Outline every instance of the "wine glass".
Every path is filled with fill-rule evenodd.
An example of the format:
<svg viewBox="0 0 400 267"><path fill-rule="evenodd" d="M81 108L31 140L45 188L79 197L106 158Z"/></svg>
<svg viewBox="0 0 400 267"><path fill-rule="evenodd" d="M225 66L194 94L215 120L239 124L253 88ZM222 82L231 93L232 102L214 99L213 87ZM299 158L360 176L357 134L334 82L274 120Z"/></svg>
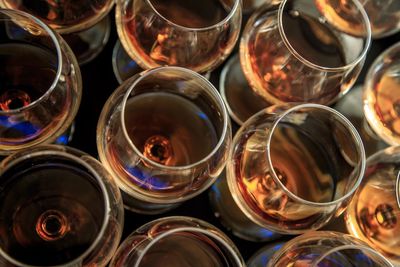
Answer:
<svg viewBox="0 0 400 267"><path fill-rule="evenodd" d="M355 196L349 205L346 211L345 216L346 225L349 233L365 241L371 246L386 256L396 264L400 264L400 250L399 239L400 227L399 223L400 217L400 201L399 197L400 183L399 173L400 169L400 147L390 147L376 153L368 158L365 176Z"/></svg>
<svg viewBox="0 0 400 267"><path fill-rule="evenodd" d="M122 47L118 43L114 52L114 70L117 78L123 81L138 72L138 65L143 69L148 69L164 65L185 67L197 72L204 74L211 71L223 62L233 49L239 35L242 15L241 0L175 0L166 2L162 0L117 0L116 9L116 24ZM132 64L127 57L137 62ZM123 46L127 54L123 51L119 51Z"/></svg>
<svg viewBox="0 0 400 267"><path fill-rule="evenodd" d="M337 232L316 231L306 233L291 240L286 243L276 252L273 255L266 266L271 267L291 266L296 267L340 267L344 266L349 267L394 267L389 261L379 253L371 248L365 243L349 235ZM258 265L249 265L249 267L254 267Z"/></svg>
<svg viewBox="0 0 400 267"><path fill-rule="evenodd" d="M25 148L29 148L42 143L53 143L70 127L79 107L81 96L82 85L79 67L72 52L61 37L38 19L24 12L14 10L0 9L0 151L0 155L5 155Z"/></svg>
<svg viewBox="0 0 400 267"><path fill-rule="evenodd" d="M212 84L202 76L190 70L178 67L161 67L139 73L123 83L108 100L104 107L99 120L97 131L97 145L100 159L113 176L122 191L125 207L137 212L155 214L171 209L180 203L199 194L208 188L216 179L221 172L225 165L228 149L231 143L231 131L229 118L226 109L220 96Z"/></svg>
<svg viewBox="0 0 400 267"><path fill-rule="evenodd" d="M121 196L117 187L109 174L99 162L87 154L72 148L55 145L46 145L20 151L4 159L0 164L0 212L1 216L0 225L0 261L2 266L30 267L39 266L61 266L65 267L86 266L106 266L117 248L121 237L123 225L123 209Z"/></svg>
<svg viewBox="0 0 400 267"><path fill-rule="evenodd" d="M113 0L65 0L61 1L47 0L34 1L24 0L0 0L0 7L18 10L27 12L39 18L56 31L63 37L72 49L78 60L79 64L84 64L92 60L102 51L110 36L111 24L110 20L107 15L115 3Z"/></svg>
<svg viewBox="0 0 400 267"><path fill-rule="evenodd" d="M378 56L370 67L366 76L363 87L355 88L355 92L339 101L335 108L344 113L353 122L360 132L366 148L367 155L371 155L389 145L400 145L400 93L397 92L400 88L400 67L399 63L400 57L400 41L387 49Z"/></svg>
<svg viewBox="0 0 400 267"><path fill-rule="evenodd" d="M121 244L111 262L109 267L149 267L153 266L178 267L189 266L193 267L212 266L221 266L240 267L245 266L239 251L231 240L221 231L215 227L201 220L189 217L176 216L158 219L148 223L140 227L135 231Z"/></svg>
<svg viewBox="0 0 400 267"><path fill-rule="evenodd" d="M253 103L255 98L261 98L261 107L290 102L309 102L327 105L334 103L351 88L359 74L364 62L370 44L371 36L370 26L367 15L361 4L356 0L346 0L346 6L341 6L334 1L316 0L286 0L272 2L262 6L251 16L246 25L241 38L239 55L243 75L240 71L238 59L227 68L236 68L236 71L226 70L222 75L232 74L233 76L220 77L227 82L221 85L224 91L226 102L237 122L242 123L253 113L259 111L253 106L243 107L242 102ZM350 29L355 24L362 35L354 34L336 25L338 21ZM334 22L329 19L333 10L340 13ZM231 79L241 80L241 86L230 86Z"/></svg>
<svg viewBox="0 0 400 267"><path fill-rule="evenodd" d="M371 25L372 37L375 39L383 38L396 33L400 30L400 5L399 1L395 0L360 0L368 16ZM348 27L348 25L340 24L336 25L343 28L343 30L347 29L352 31L356 34L362 34L362 32L357 32L359 31L359 27ZM347 3L347 1L333 0L323 0L326 2L344 7ZM337 18L335 13L331 11L333 16L329 16L331 17L333 23Z"/></svg>
<svg viewBox="0 0 400 267"><path fill-rule="evenodd" d="M319 104L287 104L272 106L259 112L244 123L235 135L228 159L226 181L217 183L210 194L212 206L224 225L233 230L233 234L246 239L255 241L270 240L277 237L272 233L285 234L299 234L322 227L332 218L341 214L360 183L364 173L365 163L365 154L360 136L350 122L336 110ZM226 198L225 193L232 196ZM231 214L241 211L234 216Z"/></svg>

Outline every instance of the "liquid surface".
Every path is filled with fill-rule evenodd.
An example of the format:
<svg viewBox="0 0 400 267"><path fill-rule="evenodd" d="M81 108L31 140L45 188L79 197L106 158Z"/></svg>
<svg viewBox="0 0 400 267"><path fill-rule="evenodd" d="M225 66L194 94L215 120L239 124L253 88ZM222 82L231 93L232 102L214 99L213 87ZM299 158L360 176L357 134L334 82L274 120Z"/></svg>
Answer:
<svg viewBox="0 0 400 267"><path fill-rule="evenodd" d="M390 136L391 143L400 143L400 64L395 64L384 70L377 72L372 78L371 87L364 89L364 111L369 122L378 135Z"/></svg>
<svg viewBox="0 0 400 267"><path fill-rule="evenodd" d="M195 163L208 155L214 148L219 140L215 129L209 117L200 108L190 101L180 96L167 93L146 93L127 100L125 111L125 123L128 134L136 147L148 158L163 165L174 166L182 166Z"/></svg>
<svg viewBox="0 0 400 267"><path fill-rule="evenodd" d="M367 168L363 183L347 209L346 221L349 231L361 239L367 242L374 248L383 253L390 258L398 262L400 261L400 241L399 237L400 229L400 209L397 203L395 190L396 182L396 174L398 171L398 165L391 163L377 163Z"/></svg>
<svg viewBox="0 0 400 267"><path fill-rule="evenodd" d="M6 172L1 176L0 207L0 239L2 249L14 259L26 264L38 266L50 266L59 265L74 260L83 254L93 243L99 233L104 217L104 199L98 186L94 184L94 179L90 174L79 168L61 161L51 160L51 163L33 163L33 167L29 164L20 164Z"/></svg>
<svg viewBox="0 0 400 267"><path fill-rule="evenodd" d="M152 246L150 248L145 255L139 265L139 267L156 267L160 266L173 267L201 267L205 266L210 267L222 267L231 266L216 243L215 243L205 235L197 235L189 233L178 233L176 234L168 235L160 240Z"/></svg>
<svg viewBox="0 0 400 267"><path fill-rule="evenodd" d="M9 44L0 44L0 66L4 66L0 70L0 79L2 82L0 85L0 110L7 111L20 108L28 105L43 95L50 87L56 78L57 64L57 58L56 54L35 46L27 44L15 43Z"/></svg>

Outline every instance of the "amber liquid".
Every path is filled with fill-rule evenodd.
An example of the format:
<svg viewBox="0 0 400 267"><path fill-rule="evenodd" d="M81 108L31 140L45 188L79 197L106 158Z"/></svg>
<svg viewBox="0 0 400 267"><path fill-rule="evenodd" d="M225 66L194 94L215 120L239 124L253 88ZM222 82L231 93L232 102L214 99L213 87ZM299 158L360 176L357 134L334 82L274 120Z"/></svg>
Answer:
<svg viewBox="0 0 400 267"><path fill-rule="evenodd" d="M261 16L252 28L248 28L241 44L241 62L244 67L247 79L258 94L268 101L274 103L278 100L286 102L308 102L327 103L336 97L341 89L341 75L326 76L321 70L310 68L308 63L329 68L338 68L346 65L343 46L333 31L320 21L310 16L294 11L283 13L282 24L287 40L296 52L309 63L300 62L289 50L283 41L278 29L277 18L277 11L271 11Z"/></svg>
<svg viewBox="0 0 400 267"><path fill-rule="evenodd" d="M380 163L370 166L367 170L362 184L347 209L346 220L348 230L357 237L367 242L374 248L391 258L395 258L399 262L400 250L400 210L396 198L396 177L393 177L393 173L398 173L398 166L391 163Z"/></svg>
<svg viewBox="0 0 400 267"><path fill-rule="evenodd" d="M2 173L0 184L0 238L2 250L15 259L25 264L39 266L49 266L60 265L74 260L82 255L92 245L100 231L105 215L105 205L101 189L95 183L95 178L81 166L72 164L62 159L45 156L34 161L19 163Z"/></svg>
<svg viewBox="0 0 400 267"><path fill-rule="evenodd" d="M224 56L224 51L227 47L231 47L235 41L230 35L230 28L228 25L225 29L213 30L209 30L197 32L188 29L180 28L184 27L193 29L210 27L222 21L229 13L221 2L217 0L190 1L180 0L166 1L160 0L149 0L154 7L164 18L159 17L148 6L140 8L136 7L134 8L132 3L128 4L126 12L122 15L117 12L117 22L122 21L120 28L123 37L121 40L125 47L129 47L131 57L136 61L144 68L150 68L162 65L172 65L185 67L200 72L204 72L210 68L214 63L216 58ZM118 16L123 16L119 19L118 20Z"/></svg>
<svg viewBox="0 0 400 267"><path fill-rule="evenodd" d="M331 23L340 30L358 36L366 36L366 28L362 22L363 22L360 12L354 12L357 11L353 2L348 0L315 0L318 9L329 21ZM400 29L400 1L394 0L361 0L361 1L369 19L373 36L384 36L391 32ZM348 4L353 7L349 9Z"/></svg>
<svg viewBox="0 0 400 267"><path fill-rule="evenodd" d="M333 160L334 156L327 153L323 145L311 137L295 127L287 126L281 126L276 128L271 141L270 152L272 164L278 178L289 191L304 200L321 203L325 203L333 200L335 196L337 175L335 171L337 161L346 166L346 162L340 160L340 154ZM318 208L304 205L293 205L293 200L274 181L267 160L267 131L257 130L248 134L248 138L243 140L239 149L235 151L234 164L235 177L241 194L248 206L270 224L291 228L307 225L311 222L319 218Z"/></svg>
<svg viewBox="0 0 400 267"><path fill-rule="evenodd" d="M364 110L369 122L378 135L383 134L392 136L398 142L400 142L400 70L400 64L394 64L382 73L378 73L373 77L373 81L370 83L371 87L364 90Z"/></svg>
<svg viewBox="0 0 400 267"><path fill-rule="evenodd" d="M138 167L123 167L125 172L129 172L130 177L125 183L137 185L148 190L166 190L170 191L179 190L188 186L193 182L185 176L179 177L172 172L170 176L168 171L157 173L149 172L146 167L151 162L167 166L187 166L198 162L210 154L218 143L218 134L212 119L211 115L207 114L204 109L184 97L169 93L156 92L141 94L127 100L124 117L126 130L130 139L135 146L149 162L142 160L144 166ZM119 148L112 142L108 145L109 160L116 170L121 169L121 163L118 159L120 155L116 154ZM120 176L125 177L126 173Z"/></svg>
<svg viewBox="0 0 400 267"><path fill-rule="evenodd" d="M52 27L57 28L77 25L83 23L92 18L101 15L105 8L110 5L110 0L78 0L80 1L72 0L31 0L0 0L1 5L6 8L21 10L30 13L43 20Z"/></svg>

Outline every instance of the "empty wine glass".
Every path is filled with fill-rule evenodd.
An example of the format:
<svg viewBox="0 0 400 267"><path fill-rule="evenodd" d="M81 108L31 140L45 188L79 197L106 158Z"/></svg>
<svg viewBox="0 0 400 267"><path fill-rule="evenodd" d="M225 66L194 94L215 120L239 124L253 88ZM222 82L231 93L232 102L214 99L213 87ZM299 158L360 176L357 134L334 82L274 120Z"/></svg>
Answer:
<svg viewBox="0 0 400 267"><path fill-rule="evenodd" d="M165 65L185 67L204 74L214 69L223 62L233 49L238 38L241 24L242 12L240 0L205 0L201 1L193 0L175 0L166 2L162 0L117 0L116 11L116 22L118 33L122 46L117 44L116 49L123 47L128 55L121 51L114 51L114 70L119 80L125 80L138 72L138 64L143 70ZM137 64L129 62L126 57L134 60Z"/></svg>
<svg viewBox="0 0 400 267"><path fill-rule="evenodd" d="M262 6L254 12L248 21L242 35L239 54L244 76L238 68L239 60L229 67L239 71L226 70L226 74L231 72L234 77L228 76L223 79L228 82L232 79L242 80L241 85L232 87L227 83L223 84L227 105L231 107L231 113L243 122L256 111L254 106L249 106L247 110L235 100L240 99L244 102L253 102L256 97L261 98L262 105L279 104L290 102L310 102L328 105L333 103L343 95L351 88L359 74L364 62L370 44L371 36L370 26L367 15L361 4L356 0L347 0L344 8L336 3L323 0L283 0L270 3ZM329 19L332 10L340 13L338 20L350 28L356 25L363 35L354 34L344 30Z"/></svg>
<svg viewBox="0 0 400 267"><path fill-rule="evenodd" d="M261 111L245 122L235 135L227 163L227 182L220 182L214 186L220 194L210 193L212 206L220 217L223 224L234 230L234 234L255 241L274 239L273 233L286 234L298 234L324 226L333 216L341 214L360 183L364 173L365 161L365 154L360 136L352 125L343 115L331 108L317 104L287 104L273 106ZM232 209L242 211L242 216L232 217ZM226 202L228 198L222 194L230 194L234 201Z"/></svg>
<svg viewBox="0 0 400 267"><path fill-rule="evenodd" d="M215 227L201 220L189 217L167 217L152 221L140 227L135 231L121 244L109 267L155 267L159 266L172 267L182 267L186 266L197 267L207 266L222 267L241 267L245 265L240 253L232 241L221 231Z"/></svg>
<svg viewBox="0 0 400 267"><path fill-rule="evenodd" d="M346 225L349 233L365 241L372 247L382 253L396 264L400 264L400 247L399 243L400 223L400 203L399 199L400 181L400 147L391 147L380 151L368 158L365 176L355 196L349 205L346 211L345 216Z"/></svg>
<svg viewBox="0 0 400 267"><path fill-rule="evenodd" d="M109 262L119 243L122 234L123 220L123 211L122 200L118 189L109 174L99 162L90 156L78 150L66 147L53 145L41 146L18 152L4 159L0 164L0 261L2 266L19 267L50 266L70 267L81 266L105 266Z"/></svg>
<svg viewBox="0 0 400 267"><path fill-rule="evenodd" d="M0 9L0 151L0 155L10 154L15 151L31 147L43 143L54 143L70 127L79 107L82 87L79 67L72 52L60 36L38 19L24 12L14 10Z"/></svg>
<svg viewBox="0 0 400 267"><path fill-rule="evenodd" d="M363 87L355 88L355 92L347 96L337 103L335 108L346 115L355 125L359 131L366 147L367 155L371 155L389 145L400 145L400 95L399 91L400 87L400 41L387 49L378 56L370 67L366 76Z"/></svg>
<svg viewBox="0 0 400 267"><path fill-rule="evenodd" d="M363 267L394 267L389 261L379 253L371 248L365 243L349 235L336 232L315 231L306 233L291 240L286 243L276 252L273 255L266 266L269 267L282 267L286 266L301 267ZM251 265L248 267L254 267L259 265Z"/></svg>
<svg viewBox="0 0 400 267"><path fill-rule="evenodd" d="M205 190L213 183L224 168L228 149L231 143L231 131L229 118L226 109L220 96L212 84L202 76L190 70L178 67L161 67L140 73L126 81L118 88L105 104L99 120L97 131L97 145L100 159L114 177L123 193L125 207L135 211L145 213L158 213L168 210L180 203L199 194Z"/></svg>
<svg viewBox="0 0 400 267"><path fill-rule="evenodd" d="M13 9L27 12L41 19L52 28L62 35L72 49L80 64L84 64L95 58L103 49L109 38L111 26L111 22L107 15L115 3L113 0L65 0L61 1L47 0L34 1L26 0L0 0L0 7Z"/></svg>

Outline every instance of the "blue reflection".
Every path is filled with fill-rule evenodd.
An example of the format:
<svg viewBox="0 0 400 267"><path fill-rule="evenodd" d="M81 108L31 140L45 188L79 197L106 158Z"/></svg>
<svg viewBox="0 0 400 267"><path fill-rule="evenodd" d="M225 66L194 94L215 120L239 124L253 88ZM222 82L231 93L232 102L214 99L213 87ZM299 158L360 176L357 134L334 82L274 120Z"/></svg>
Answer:
<svg viewBox="0 0 400 267"><path fill-rule="evenodd" d="M168 187L169 183L163 179L158 177L154 177L138 168L136 167L128 166L124 168L133 176L138 180L142 182L139 186L143 188L150 189L164 189Z"/></svg>
<svg viewBox="0 0 400 267"><path fill-rule="evenodd" d="M209 120L207 116L204 112L199 112L197 113L201 119L205 120Z"/></svg>
<svg viewBox="0 0 400 267"><path fill-rule="evenodd" d="M276 235L275 233L264 228L261 228L259 231L259 235L264 238L270 238Z"/></svg>
<svg viewBox="0 0 400 267"><path fill-rule="evenodd" d="M9 117L7 116L0 116L0 127L5 128L9 131L14 131L17 133L14 133L23 136L28 136L36 134L40 129L40 128L34 126L34 125L27 121L17 122L10 122Z"/></svg>
<svg viewBox="0 0 400 267"><path fill-rule="evenodd" d="M138 65L135 61L131 60L123 67L123 72L128 72L130 69L138 67Z"/></svg>
<svg viewBox="0 0 400 267"><path fill-rule="evenodd" d="M214 194L215 198L220 199L221 199L221 193L216 184L214 184L213 186L212 184L211 190Z"/></svg>
<svg viewBox="0 0 400 267"><path fill-rule="evenodd" d="M69 141L69 136L67 134L63 134L65 135L61 135L60 138L59 136L55 142L55 144L66 145L67 145Z"/></svg>

